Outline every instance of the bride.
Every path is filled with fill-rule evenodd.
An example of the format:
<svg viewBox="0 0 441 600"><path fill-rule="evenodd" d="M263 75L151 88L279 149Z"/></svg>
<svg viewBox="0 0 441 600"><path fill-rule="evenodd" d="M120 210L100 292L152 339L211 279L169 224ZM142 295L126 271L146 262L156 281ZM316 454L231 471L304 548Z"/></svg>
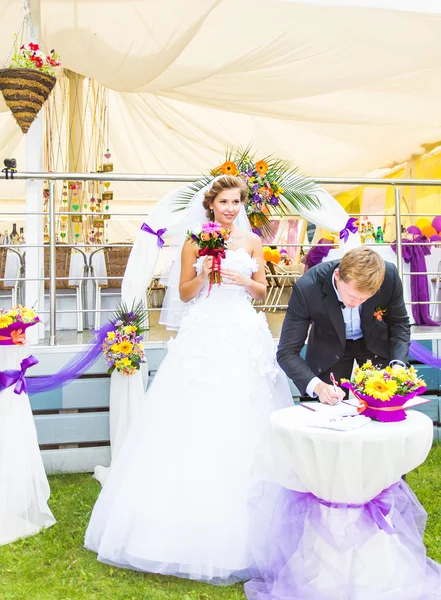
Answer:
<svg viewBox="0 0 441 600"><path fill-rule="evenodd" d="M264 315L253 310L250 299L263 300L267 292L262 247L259 237L251 232L244 208L249 191L241 179L231 176L221 176L205 193L202 204L209 219L231 229L231 242L221 265L223 281L219 287L216 283L208 294L208 282L212 267L212 257L198 257L198 248L188 240L182 247L179 287L180 299L186 303L186 310L176 339L170 341L168 352L147 393L139 415L129 431L94 508L85 538L85 547L97 553L99 561L122 567L206 581L213 584L226 585L250 578L251 560L248 545L248 491L256 483L251 472L256 449L272 411L293 404L288 383L276 364L274 343Z"/></svg>

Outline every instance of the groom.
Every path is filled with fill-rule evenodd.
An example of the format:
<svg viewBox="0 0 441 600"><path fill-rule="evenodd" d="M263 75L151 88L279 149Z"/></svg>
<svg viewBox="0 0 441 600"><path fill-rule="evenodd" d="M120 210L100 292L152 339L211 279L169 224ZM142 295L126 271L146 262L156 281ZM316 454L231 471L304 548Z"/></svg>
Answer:
<svg viewBox="0 0 441 600"><path fill-rule="evenodd" d="M404 301L401 281L396 268L393 264L384 262L380 255L368 247L360 247L347 252L341 260L322 263L308 270L294 285L282 330L277 355L277 359L281 367L293 381L302 395L306 394L326 404L336 404L345 394L344 390L331 386L331 373L338 382L342 378L350 378L355 358L360 365L369 359L381 367L406 364L410 339L410 324ZM299 356L308 336L305 361Z"/></svg>

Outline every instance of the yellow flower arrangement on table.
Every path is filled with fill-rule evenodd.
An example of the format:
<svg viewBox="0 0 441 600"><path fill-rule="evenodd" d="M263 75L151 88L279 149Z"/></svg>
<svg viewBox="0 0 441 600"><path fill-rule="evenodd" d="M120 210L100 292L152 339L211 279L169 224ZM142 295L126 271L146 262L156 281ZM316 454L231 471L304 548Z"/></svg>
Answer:
<svg viewBox="0 0 441 600"><path fill-rule="evenodd" d="M404 420L406 417L404 407L405 403L412 398L425 392L426 388L425 383L418 375L416 370L413 366L407 367L387 367L383 369L376 368L370 360L355 369L352 380L342 379L342 387L350 389L359 401L359 409L364 415L381 421L390 422Z"/></svg>
<svg viewBox="0 0 441 600"><path fill-rule="evenodd" d="M39 318L34 310L19 305L8 310L6 309L0 310L0 345L10 345L14 344L19 345L23 345L26 341L25 329L39 322Z"/></svg>

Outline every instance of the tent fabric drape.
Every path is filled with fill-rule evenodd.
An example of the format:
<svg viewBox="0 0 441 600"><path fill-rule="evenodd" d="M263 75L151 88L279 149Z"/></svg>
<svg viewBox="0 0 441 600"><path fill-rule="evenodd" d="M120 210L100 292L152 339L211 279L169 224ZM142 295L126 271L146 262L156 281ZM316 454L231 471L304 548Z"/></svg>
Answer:
<svg viewBox="0 0 441 600"><path fill-rule="evenodd" d="M253 144L264 156L271 152L298 163L304 171L314 176L361 175L377 167L407 159L411 154L421 152L421 145L440 139L439 108L441 97L441 9L428 0L421 0L417 6L393 0L370 2L336 2L267 0L193 0L183 3L178 0L132 2L113 0L92 3L81 0L32 0L33 19L40 21L41 43L46 50L57 49L66 68L99 81L112 91L110 140L118 172L201 173L222 160L224 146ZM7 59L10 53L14 32L19 30L23 14L21 4L0 0L0 53Z"/></svg>

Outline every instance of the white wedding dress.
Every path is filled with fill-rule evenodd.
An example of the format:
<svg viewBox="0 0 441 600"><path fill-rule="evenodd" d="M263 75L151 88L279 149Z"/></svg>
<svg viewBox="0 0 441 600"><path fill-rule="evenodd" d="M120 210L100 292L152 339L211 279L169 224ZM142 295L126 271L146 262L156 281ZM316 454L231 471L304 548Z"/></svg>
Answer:
<svg viewBox="0 0 441 600"><path fill-rule="evenodd" d="M138 418L129 431L94 508L85 538L85 546L97 553L100 561L128 568L207 581L216 584L228 584L249 578L250 560L248 545L248 492L255 482L252 473L252 465L257 445L267 425L271 411L293 404L287 380L275 362L275 346L264 315L253 310L247 291L241 286L220 284L213 287L209 296L207 286L189 306L176 339L170 341L168 353L147 393ZM245 249L229 250L221 266L250 275L257 270L257 263ZM202 258L195 265L200 273Z"/></svg>

